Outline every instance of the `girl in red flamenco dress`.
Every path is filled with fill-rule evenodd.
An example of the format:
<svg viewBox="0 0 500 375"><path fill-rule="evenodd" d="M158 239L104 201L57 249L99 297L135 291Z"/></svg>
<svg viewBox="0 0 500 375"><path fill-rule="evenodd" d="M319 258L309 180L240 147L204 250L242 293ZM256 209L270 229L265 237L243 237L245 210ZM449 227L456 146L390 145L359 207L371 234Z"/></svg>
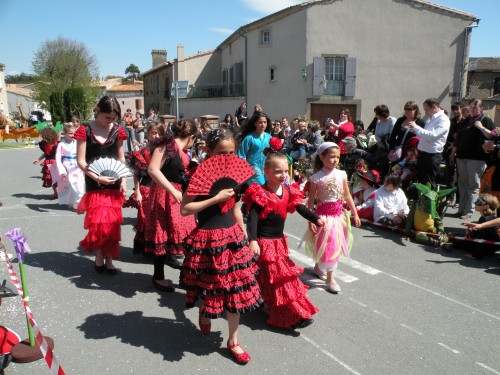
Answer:
<svg viewBox="0 0 500 375"><path fill-rule="evenodd" d="M84 228L89 230L87 236L80 242L80 246L87 252L96 252L95 269L97 273L102 273L106 270L108 274L114 275L118 272L111 261L119 256L119 241L121 240L122 206L125 200L126 188L126 180L100 175L89 170L88 165L94 159L100 157L109 157L117 159L124 164L125 162L123 147L123 142L126 138L126 133L114 120L121 118L121 108L115 97L105 96L100 99L94 111L95 119L88 124L80 126L75 133L74 137L77 141L77 163L85 174L86 191L77 208L77 212L86 212L84 223Z"/></svg>
<svg viewBox="0 0 500 375"><path fill-rule="evenodd" d="M266 158L264 170L267 181L263 186L254 183L248 188L243 198L244 202L250 211L247 224L250 243L249 247L259 255L257 263L260 269L257 279L261 290L262 296L269 310L269 317L266 324L282 328L303 328L313 323L312 315L316 314L318 310L307 297L308 287L299 280L298 276L303 272L303 268L297 266L289 257L289 252L286 237L283 232L287 213L292 213L296 210L302 216L318 226L323 226L323 221L303 205L303 194L298 190L292 187L287 187L284 183L289 170L288 158L279 152L270 152Z"/></svg>
<svg viewBox="0 0 500 375"><path fill-rule="evenodd" d="M164 266L166 260L176 268L181 268L184 255L184 240L196 226L194 216L182 217L180 213L180 204L182 197L182 184L186 182L187 169L190 162L188 151L193 144L197 134L197 126L190 120L181 120L172 124L171 128L172 134L167 135L155 142L154 149L148 169L148 173L153 181L150 188L145 225L145 252L154 254L154 271L152 279L153 285L158 289L165 292L171 292L175 291L169 280L165 279Z"/></svg>
<svg viewBox="0 0 500 375"><path fill-rule="evenodd" d="M202 335L210 335L211 319L221 318L225 309L229 328L228 350L239 364L246 364L250 359L250 355L242 349L238 341L238 328L240 315L258 308L262 302L259 288L255 276L258 268L254 260L254 254L249 248L241 210L236 202L234 189L224 189L214 196L192 196L188 187L181 204L181 215L198 215L198 225L186 240L186 255L181 274L181 281L186 287L186 307L194 307L197 297L203 299L199 312L199 324ZM234 154L236 150L232 133L226 129L217 129L209 132L206 139L207 151L207 160L215 155Z"/></svg>
<svg viewBox="0 0 500 375"><path fill-rule="evenodd" d="M136 232L133 244L133 254L145 254L144 240L145 236L145 223L147 212L149 193L152 180L147 171L150 163L154 144L157 139L165 135L163 126L159 124L150 124L146 130L147 144L139 150L131 152L128 157L131 165L134 170L134 192L125 204L126 207L134 207L138 209L136 224L133 226Z"/></svg>
<svg viewBox="0 0 500 375"><path fill-rule="evenodd" d="M54 192L50 199L54 200L58 198L57 189L57 184L58 174L56 162L56 152L59 141L57 132L51 128L44 128L39 132L42 139L39 143L39 148L44 152L41 156L33 161L33 164L37 164L43 160L41 174L42 172L42 187L52 187Z"/></svg>

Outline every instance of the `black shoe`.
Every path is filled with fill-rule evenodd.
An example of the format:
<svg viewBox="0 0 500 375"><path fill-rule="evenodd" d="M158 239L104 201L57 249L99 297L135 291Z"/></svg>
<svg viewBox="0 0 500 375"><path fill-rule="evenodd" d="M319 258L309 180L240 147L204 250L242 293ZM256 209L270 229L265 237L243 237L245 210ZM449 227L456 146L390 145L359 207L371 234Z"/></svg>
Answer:
<svg viewBox="0 0 500 375"><path fill-rule="evenodd" d="M291 326L292 329L299 329L304 328L314 323L314 319L310 318L308 319L303 319L301 320L297 323Z"/></svg>
<svg viewBox="0 0 500 375"><path fill-rule="evenodd" d="M182 267L184 259L184 255L177 255L169 254L167 257L167 264L174 268L179 269Z"/></svg>
<svg viewBox="0 0 500 375"><path fill-rule="evenodd" d="M100 266L97 266L95 263L95 269L97 273L103 273L105 269L106 268L104 264Z"/></svg>
<svg viewBox="0 0 500 375"><path fill-rule="evenodd" d="M117 269L115 268L108 268L106 269L109 276L110 275L116 275L117 273Z"/></svg>
<svg viewBox="0 0 500 375"><path fill-rule="evenodd" d="M154 276L152 279L152 284L158 289L165 292L174 292L175 290L175 288L170 284L166 286L162 285L163 284L158 283L158 281L154 279Z"/></svg>

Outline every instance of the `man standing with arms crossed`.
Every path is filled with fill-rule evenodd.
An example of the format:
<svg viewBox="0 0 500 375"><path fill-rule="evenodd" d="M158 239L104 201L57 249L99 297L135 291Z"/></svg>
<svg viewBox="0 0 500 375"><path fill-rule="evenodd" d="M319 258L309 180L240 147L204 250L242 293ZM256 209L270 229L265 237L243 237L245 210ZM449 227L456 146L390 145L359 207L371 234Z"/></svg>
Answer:
<svg viewBox="0 0 500 375"><path fill-rule="evenodd" d="M439 172L440 165L442 158L442 154L450 126L450 120L441 107L439 101L434 98L429 98L424 101L423 108L428 118L428 121L423 128L417 125L414 121L409 124L413 131L420 139L418 146L419 156L417 166L417 181L425 185L428 181L434 189L437 184L437 176Z"/></svg>

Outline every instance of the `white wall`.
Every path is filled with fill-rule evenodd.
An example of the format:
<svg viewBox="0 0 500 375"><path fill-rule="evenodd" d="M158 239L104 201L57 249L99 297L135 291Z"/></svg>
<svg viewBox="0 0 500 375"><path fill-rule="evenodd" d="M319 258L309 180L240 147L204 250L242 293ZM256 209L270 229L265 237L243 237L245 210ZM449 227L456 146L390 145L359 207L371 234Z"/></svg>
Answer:
<svg viewBox="0 0 500 375"><path fill-rule="evenodd" d="M230 113L234 118L234 114L241 103L245 99L242 97L235 97L233 98L217 98L183 99L179 99L179 114L185 118L193 118L194 116L211 115L218 115L221 121L224 119L225 114ZM173 112L175 113L175 99L172 103Z"/></svg>
<svg viewBox="0 0 500 375"><path fill-rule="evenodd" d="M265 113L273 119L280 118L284 116L293 117L306 114L307 108L306 102L307 82L302 78L301 71L306 65L306 14L303 10L275 22L271 25L251 31L248 35L248 108L251 115L255 103L261 104ZM271 32L271 46L267 47L260 45L261 31L269 28ZM270 82L270 66L276 66L276 82ZM312 80L312 70L309 74Z"/></svg>
<svg viewBox="0 0 500 375"><path fill-rule="evenodd" d="M423 6L415 6L411 3L398 0L350 0L335 2L331 4L319 4L307 9L307 60L310 67L314 57L324 54L344 54L357 59L356 84L356 94L354 99L362 99L362 120L366 122L373 118L373 109L377 104L386 103L391 110L391 114L397 117L402 115L404 103L409 100L414 100L420 105L428 97L441 98L443 107L448 109L457 98L448 97L449 92L458 92L460 81L459 70L461 65L464 36L464 28L471 22L442 11ZM309 85L307 94L312 95L312 89Z"/></svg>

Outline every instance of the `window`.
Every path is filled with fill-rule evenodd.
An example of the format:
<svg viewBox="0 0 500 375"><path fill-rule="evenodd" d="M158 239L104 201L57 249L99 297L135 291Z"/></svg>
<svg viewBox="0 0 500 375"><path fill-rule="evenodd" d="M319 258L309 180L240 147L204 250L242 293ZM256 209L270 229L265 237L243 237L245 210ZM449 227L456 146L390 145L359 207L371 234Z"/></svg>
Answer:
<svg viewBox="0 0 500 375"><path fill-rule="evenodd" d="M272 44L271 43L271 34L270 30L265 30L261 32L261 44L266 45Z"/></svg>
<svg viewBox="0 0 500 375"><path fill-rule="evenodd" d="M136 99L135 102L135 106L137 111L141 110L142 108L142 100L140 99Z"/></svg>
<svg viewBox="0 0 500 375"><path fill-rule="evenodd" d="M271 66L269 71L270 73L269 78L272 83L276 82L277 71L277 67L275 66Z"/></svg>
<svg viewBox="0 0 500 375"><path fill-rule="evenodd" d="M496 77L494 80L493 92L493 96L498 95L500 95L500 77Z"/></svg>
<svg viewBox="0 0 500 375"><path fill-rule="evenodd" d="M160 75L158 75L160 74L156 75L156 88L157 90L156 89L157 92L155 93L159 94L160 92Z"/></svg>
<svg viewBox="0 0 500 375"><path fill-rule="evenodd" d="M345 69L345 59L340 57L326 57L325 60L325 69L324 74L326 83L325 94L330 95L335 95L340 96L344 95Z"/></svg>

